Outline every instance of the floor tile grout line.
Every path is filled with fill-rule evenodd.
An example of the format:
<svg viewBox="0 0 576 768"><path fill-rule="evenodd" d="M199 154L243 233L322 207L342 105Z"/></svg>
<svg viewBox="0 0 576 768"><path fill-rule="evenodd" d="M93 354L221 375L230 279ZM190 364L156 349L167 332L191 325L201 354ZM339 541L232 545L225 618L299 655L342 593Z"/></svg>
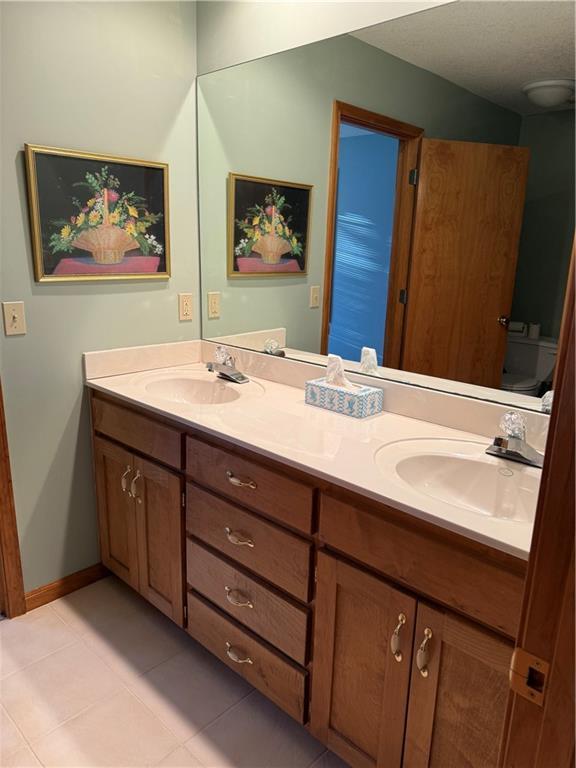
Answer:
<svg viewBox="0 0 576 768"><path fill-rule="evenodd" d="M322 759L325 755L329 753L329 749L325 749L319 756L314 759L312 763L311 763L305 768L314 768Z"/></svg>
<svg viewBox="0 0 576 768"><path fill-rule="evenodd" d="M4 676L0 677L0 689L5 681L17 674L26 670L38 663L45 660L59 652L70 648L75 645L80 643L82 638L77 637L74 641L66 644L38 658L22 667L11 672Z"/></svg>
<svg viewBox="0 0 576 768"><path fill-rule="evenodd" d="M3 711L4 715L13 725L23 741L28 745L28 740L20 728L2 702L0 700L0 709ZM3 757L7 757L15 753L22 746L18 746L11 752Z"/></svg>
<svg viewBox="0 0 576 768"><path fill-rule="evenodd" d="M147 709L173 734L177 741L179 746L184 746L190 740L202 732L230 710L254 692L255 688L245 694L237 701L227 707L215 717L183 741L181 741L179 737L162 718L162 717L153 711L150 707L136 692L131 689L125 681L122 681L130 693ZM154 669L166 662L162 662L151 669ZM138 677L146 677L147 672ZM170 661L174 656L166 660Z"/></svg>
<svg viewBox="0 0 576 768"><path fill-rule="evenodd" d="M4 711L5 715L12 723L20 735L24 743L24 746L28 748L33 754L41 765L44 766L44 764L41 760L29 738L24 734L18 725L8 711L4 705L0 701L0 708ZM23 746L18 746L13 752L9 753L6 757L13 756Z"/></svg>
<svg viewBox="0 0 576 768"><path fill-rule="evenodd" d="M209 723L204 726L183 743L185 745L191 740L201 734L206 730L213 725L218 721L226 714L238 706L248 698L258 691L254 688L247 693L240 699L236 702L228 707L220 714ZM188 750L192 752L191 748Z"/></svg>
<svg viewBox="0 0 576 768"><path fill-rule="evenodd" d="M35 743L39 742L52 734L57 730L87 712L94 707L102 703L107 698L112 699L119 695L122 691L119 689L112 692L109 692L84 707L73 715L67 718L45 733L39 736L30 741L31 747Z"/></svg>

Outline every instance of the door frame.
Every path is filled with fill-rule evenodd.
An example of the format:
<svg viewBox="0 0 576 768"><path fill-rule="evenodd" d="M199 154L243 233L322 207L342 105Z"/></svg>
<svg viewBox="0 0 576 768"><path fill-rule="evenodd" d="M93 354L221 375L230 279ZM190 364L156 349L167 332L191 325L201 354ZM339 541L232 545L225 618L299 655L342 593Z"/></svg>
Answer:
<svg viewBox="0 0 576 768"><path fill-rule="evenodd" d="M416 186L410 183L410 171L417 168L420 140L424 132L422 128L337 100L333 104L331 134L331 147L327 203L327 219L321 337L321 354L327 354L331 307L336 225L340 130L341 122L347 122L383 132L400 139L397 171L396 192L386 318L384 361L386 367L399 368L402 339L402 332L405 306L400 300L400 290L406 289L409 267L412 225Z"/></svg>
<svg viewBox="0 0 576 768"><path fill-rule="evenodd" d="M10 465L2 386L0 380L0 608L8 619L24 614L26 609L19 542Z"/></svg>
<svg viewBox="0 0 576 768"><path fill-rule="evenodd" d="M537 703L518 692L524 686L512 685L509 697L499 761L500 768L550 768L567 768L574 763L574 565L575 450L574 446L575 424L575 250L573 246L554 382L555 394L549 429L524 593L521 617L515 653L524 651L549 665L541 703Z"/></svg>

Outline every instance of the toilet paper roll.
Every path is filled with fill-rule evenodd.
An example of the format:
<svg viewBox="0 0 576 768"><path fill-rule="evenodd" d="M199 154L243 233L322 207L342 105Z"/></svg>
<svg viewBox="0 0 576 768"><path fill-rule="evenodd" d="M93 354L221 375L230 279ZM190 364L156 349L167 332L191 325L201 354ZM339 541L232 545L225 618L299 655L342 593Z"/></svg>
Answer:
<svg viewBox="0 0 576 768"><path fill-rule="evenodd" d="M528 330L528 337L531 339L539 339L541 330L541 323L529 323Z"/></svg>

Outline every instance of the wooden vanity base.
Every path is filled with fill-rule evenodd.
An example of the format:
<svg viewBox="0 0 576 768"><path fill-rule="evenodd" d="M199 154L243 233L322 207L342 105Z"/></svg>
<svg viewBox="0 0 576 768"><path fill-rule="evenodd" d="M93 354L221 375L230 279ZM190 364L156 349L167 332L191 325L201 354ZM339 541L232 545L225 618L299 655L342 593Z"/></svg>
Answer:
<svg viewBox="0 0 576 768"><path fill-rule="evenodd" d="M234 445L93 391L91 397L102 562L191 635L350 764L359 768L484 768L495 765L506 703L512 642L518 626L526 562L479 543Z"/></svg>

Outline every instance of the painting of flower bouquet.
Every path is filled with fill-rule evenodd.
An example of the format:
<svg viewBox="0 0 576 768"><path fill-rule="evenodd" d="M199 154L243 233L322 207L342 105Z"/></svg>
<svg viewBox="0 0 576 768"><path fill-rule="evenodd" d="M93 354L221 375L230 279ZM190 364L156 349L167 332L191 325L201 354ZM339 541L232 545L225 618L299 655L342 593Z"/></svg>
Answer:
<svg viewBox="0 0 576 768"><path fill-rule="evenodd" d="M229 242L228 277L281 276L305 275L307 271L307 255L311 186L302 184L229 174Z"/></svg>
<svg viewBox="0 0 576 768"><path fill-rule="evenodd" d="M26 145L26 156L36 281L90 279L165 278L169 276L169 250L167 188L167 168L165 164L139 161Z"/></svg>

